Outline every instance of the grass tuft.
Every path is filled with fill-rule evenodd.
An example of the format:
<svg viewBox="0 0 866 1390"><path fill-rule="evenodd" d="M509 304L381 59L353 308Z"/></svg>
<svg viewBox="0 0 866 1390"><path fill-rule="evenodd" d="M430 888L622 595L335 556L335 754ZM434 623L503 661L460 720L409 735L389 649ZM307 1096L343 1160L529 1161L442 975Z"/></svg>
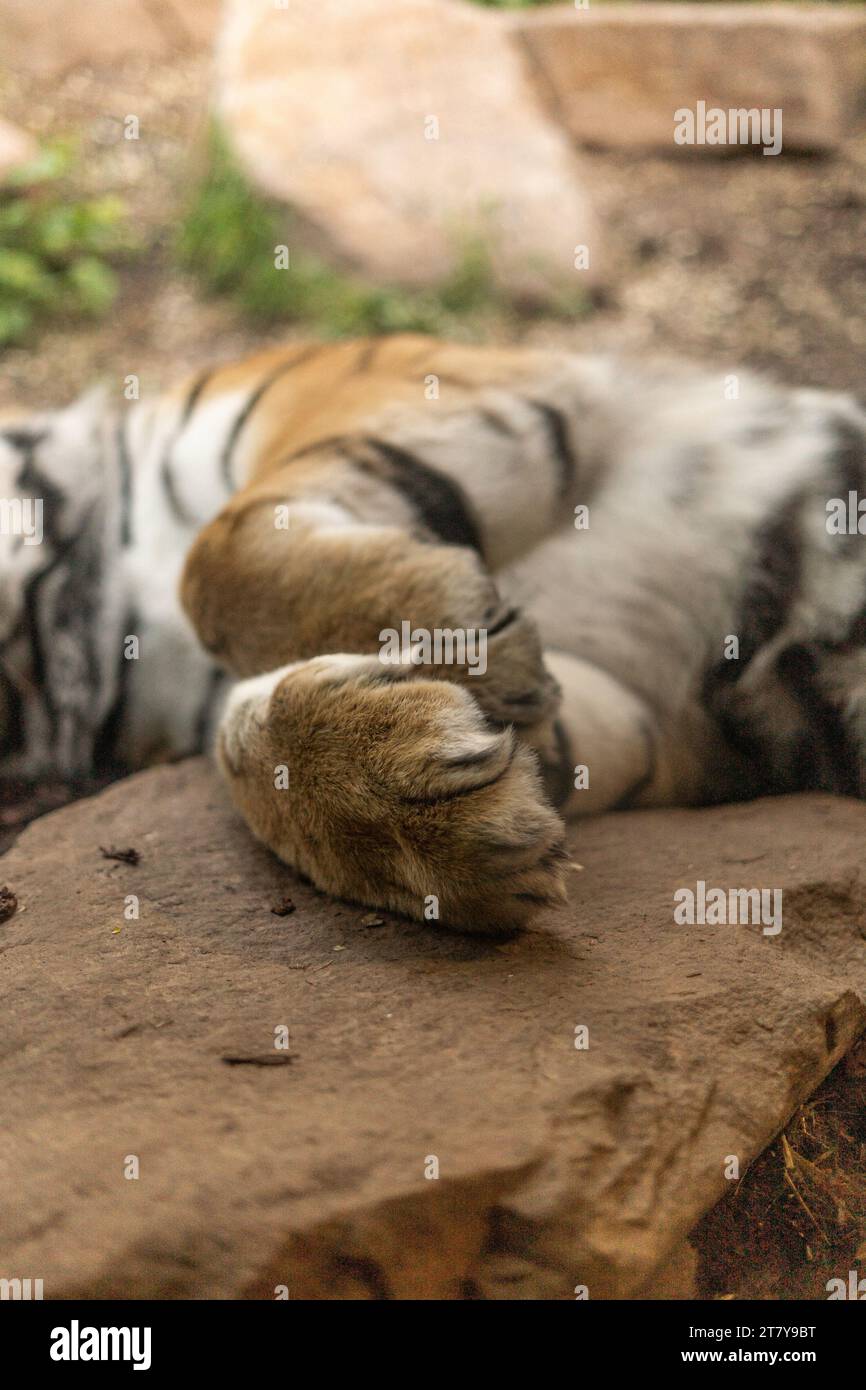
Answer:
<svg viewBox="0 0 866 1390"><path fill-rule="evenodd" d="M414 291L392 286L376 286L334 267L310 251L291 246L291 213L270 203L251 188L237 164L220 129L213 127L209 138L205 170L183 216L177 242L178 261L209 294L230 296L250 319L262 323L293 321L315 329L321 336L335 337L397 331L420 331L446 335L518 312L496 285L486 246L480 237L463 238L454 272L434 290ZM586 311L583 294L564 299L560 311L572 317ZM289 268L276 268L277 247L290 245Z"/></svg>
<svg viewBox="0 0 866 1390"><path fill-rule="evenodd" d="M0 348L23 340L38 323L55 316L102 316L114 301L118 286L111 260L129 247L124 225L124 207L119 199L109 196L84 200L71 195L70 184L75 165L74 146L69 142L57 141L42 148L34 161L13 172L0 192Z"/></svg>
<svg viewBox="0 0 866 1390"><path fill-rule="evenodd" d="M783 1131L698 1225L691 1239L698 1252L698 1293L705 1298L828 1298L829 1280L846 1276L855 1267L860 1278L866 1273L866 1037L862 1038L809 1099L797 1110Z"/></svg>

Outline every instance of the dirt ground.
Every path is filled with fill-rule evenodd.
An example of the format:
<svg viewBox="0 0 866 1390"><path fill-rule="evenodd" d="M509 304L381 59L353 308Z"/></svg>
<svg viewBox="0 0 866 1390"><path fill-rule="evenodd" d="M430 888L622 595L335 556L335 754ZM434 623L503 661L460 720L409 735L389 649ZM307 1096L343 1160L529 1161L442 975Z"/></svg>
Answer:
<svg viewBox="0 0 866 1390"><path fill-rule="evenodd" d="M594 153L581 156L607 232L603 251L607 284L593 311L572 324L543 320L503 323L502 334L545 345L676 353L718 364L749 364L796 382L862 390L866 328L866 140L860 139L832 158L739 156L709 159L679 150L673 158ZM207 113L208 62L186 57L169 67L132 59L105 72L75 71L48 87L20 73L0 77L0 108L6 118L42 135L78 131L82 141L81 192L118 192L126 201L142 250L121 273L121 297L108 321L53 325L29 346L7 350L0 360L0 405L58 406L99 376L117 381L135 371L146 393L201 364L297 333L292 326L266 332L244 321L229 302L205 302L172 263L171 244L179 209L196 165ZM826 1298L826 1282L866 1251L866 1051L861 1046L833 1075L695 1233L703 1297ZM122 140L122 119L130 111L141 119L141 140Z"/></svg>

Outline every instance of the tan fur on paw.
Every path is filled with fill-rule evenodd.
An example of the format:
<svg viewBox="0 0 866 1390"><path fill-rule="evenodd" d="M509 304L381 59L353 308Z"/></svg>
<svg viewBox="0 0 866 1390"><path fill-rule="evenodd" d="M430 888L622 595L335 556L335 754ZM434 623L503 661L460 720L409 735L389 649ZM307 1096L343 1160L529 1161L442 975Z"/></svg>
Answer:
<svg viewBox="0 0 866 1390"><path fill-rule="evenodd" d="M338 656L313 659L240 684L232 694L219 739L220 760L235 800L258 838L324 890L372 906L398 910L415 918L476 933L498 934L518 930L540 909L564 901L562 824L543 798L533 753L518 744L512 731L491 729L467 689L383 666L376 657Z"/></svg>

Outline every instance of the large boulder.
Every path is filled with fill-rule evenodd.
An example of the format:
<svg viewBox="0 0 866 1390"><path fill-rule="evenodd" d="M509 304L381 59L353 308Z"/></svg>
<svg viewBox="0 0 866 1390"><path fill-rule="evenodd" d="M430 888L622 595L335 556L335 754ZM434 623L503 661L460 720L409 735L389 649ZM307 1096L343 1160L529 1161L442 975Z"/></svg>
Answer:
<svg viewBox="0 0 866 1390"><path fill-rule="evenodd" d="M674 113L682 108L696 112L699 101L708 109L781 110L782 147L791 150L827 150L863 130L866 119L866 13L856 5L641 3L542 7L521 12L514 20L552 110L577 141L602 148L652 149L670 153L715 155L744 147L713 143L674 144Z"/></svg>
<svg viewBox="0 0 866 1390"><path fill-rule="evenodd" d="M477 238L482 238L504 285L513 293L534 296L584 283L594 274L598 247L589 203L564 132L542 110L505 16L459 0L294 0L283 6L271 0L229 0L218 50L218 107L233 145L254 182L267 193L291 205L318 231L317 243L376 280L424 286L445 278ZM575 269L577 246L589 247L589 268Z"/></svg>
<svg viewBox="0 0 866 1390"><path fill-rule="evenodd" d="M718 809L624 814L573 827L570 905L510 943L472 940L323 898L252 841L208 766L195 761L142 774L34 823L0 862L0 882L18 897L18 911L0 927L4 1024L0 1037L0 1278L43 1278L46 1297L259 1297L374 1298L573 1298L580 1284L594 1297L683 1291L660 1273L700 1215L724 1192L736 1157L740 1173L866 1025L866 948L861 865L866 806L816 795ZM757 925L676 925L672 894L700 879L713 886L782 889L783 929L774 935Z"/></svg>

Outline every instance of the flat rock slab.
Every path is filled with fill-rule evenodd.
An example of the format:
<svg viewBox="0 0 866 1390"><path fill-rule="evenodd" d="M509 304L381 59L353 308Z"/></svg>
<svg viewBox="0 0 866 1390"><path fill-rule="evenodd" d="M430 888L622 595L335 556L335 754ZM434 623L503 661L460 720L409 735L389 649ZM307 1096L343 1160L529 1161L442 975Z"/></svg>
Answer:
<svg viewBox="0 0 866 1390"><path fill-rule="evenodd" d="M683 155L687 149L674 144L674 112L704 102L707 108L782 108L783 147L792 150L825 150L862 131L866 117L866 16L861 6L841 5L639 3L591 5L584 10L565 5L520 12L513 21L556 114L576 140L601 147L652 148ZM706 144L687 147L702 155L729 153L731 146Z"/></svg>
<svg viewBox="0 0 866 1390"><path fill-rule="evenodd" d="M866 1026L866 921L861 881L866 805L817 795L706 810L623 814L572 827L574 870L569 906L508 944L477 941L384 916L321 897L250 840L204 761L144 773L34 823L0 862L0 880L17 894L19 910L0 929L0 1204L0 1277L43 1278L46 1297L266 1297L373 1298L571 1298L580 1284L595 1298L658 1291L658 1270L723 1189L732 1154L744 1168ZM766 936L760 925L676 925L672 895L700 880L714 887L782 889L783 930ZM139 851L138 865L104 858L99 848Z"/></svg>

